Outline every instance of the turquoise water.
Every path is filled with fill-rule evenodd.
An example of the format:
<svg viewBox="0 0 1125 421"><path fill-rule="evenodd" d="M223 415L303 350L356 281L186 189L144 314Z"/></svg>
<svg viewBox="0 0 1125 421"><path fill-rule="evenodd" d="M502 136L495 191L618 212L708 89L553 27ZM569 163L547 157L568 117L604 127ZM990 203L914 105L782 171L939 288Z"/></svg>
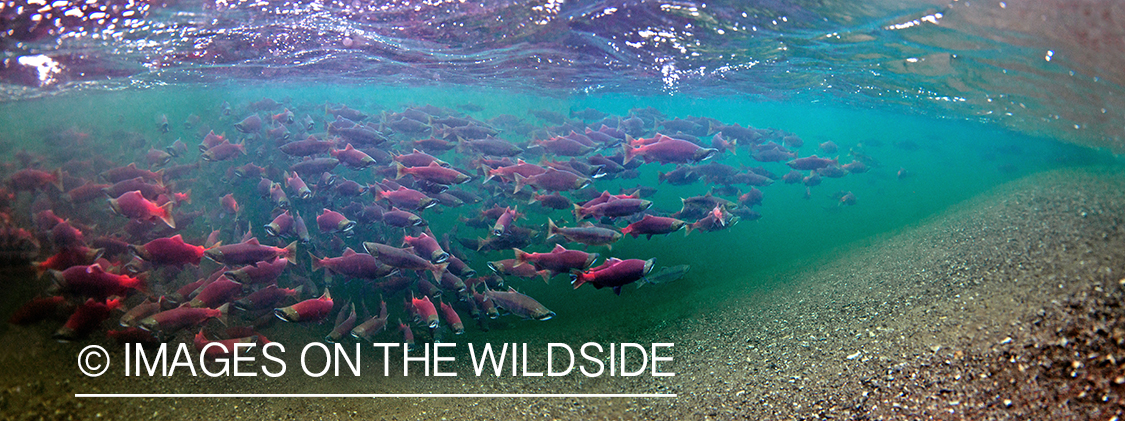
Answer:
<svg viewBox="0 0 1125 421"><path fill-rule="evenodd" d="M588 107L623 116L633 108L654 107L669 118L702 116L753 127L783 129L804 139L799 155L821 154L816 145L829 140L838 145L841 163L849 161L848 150L861 151L879 163L867 172L836 179L826 178L806 194L805 185L777 183L761 188L765 196L758 221L744 221L722 231L622 239L609 250L603 247L590 248L604 257L656 259L657 267L687 264L693 269L682 281L637 289L628 284L621 296L588 287L572 291L563 275L545 285L536 280L509 280L509 284L535 298L559 315L549 322L520 321L511 316L492 322L492 331L482 332L470 325L463 341L553 341L624 340L715 308L730 297L771 288L778 281L767 274L807 266L870 239L900 230L999 184L1030 173L1067 166L1114 162L1112 155L964 121L932 119L877 110L848 109L819 102L760 102L738 97L643 96L605 95L551 97L451 86L421 88L287 84L249 89L225 87L173 87L70 95L2 104L7 154L23 149L42 155L46 169L83 156L48 146L46 139L70 128L89 134L84 147L118 164L141 161L138 155L150 146L162 148L179 138L193 148L201 136L180 123L193 113L220 133L236 134L231 125L248 113L246 104L264 97L274 98L303 114L320 112L326 100L373 114L385 111L396 112L414 104L450 107L473 102L484 109L470 114L482 120L506 113L533 121L527 109L545 109L563 113ZM203 210L203 216L180 234L196 245L213 229L231 225L217 214L219 197L232 188L257 236L262 237L259 227L269 221L271 206L253 195L253 182L225 185L215 178L229 167L250 162L278 162L249 156L227 162L203 163L203 169L187 178L194 178L193 202L183 210ZM640 184L657 187L653 208L671 212L678 210L680 198L706 193L710 187L701 182L686 186L658 185L655 172L673 169L674 165L644 164L637 179L595 181L594 188L613 192ZM474 216L480 205L422 212L438 235L452 231L458 216ZM738 156L725 155L715 160L733 166L762 166L780 176L789 170L781 163L759 163L749 158L748 150L740 148ZM548 216L560 221L574 221L567 211L548 214L532 212L516 223L542 232ZM483 274L489 271L483 262L513 257L511 252L471 253L470 265ZM331 326L282 326L270 327L315 340ZM291 276L320 277L307 272L307 255L302 248ZM136 133L148 141L141 148L123 147L118 138ZM336 173L361 181L376 181L366 172L339 168ZM857 197L856 205L842 206L832 194L850 191ZM154 122L156 114L166 114L173 130L161 134ZM484 231L458 227L457 235L468 238L484 236ZM238 111L227 117L219 116L219 105L226 100ZM396 298L388 300L396 317L407 318ZM109 232L124 220L114 217L97 232ZM550 247L532 242L527 251L546 252ZM363 236L343 241L358 250ZM457 163L456 150L437 156ZM318 234L309 211L305 211L312 233ZM511 133L500 134L511 141L525 140ZM31 199L24 192L18 210ZM99 201L88 205L104 213ZM80 208L73 218L86 220ZM476 189L479 179L465 186ZM910 175L899 178L900 168Z"/></svg>

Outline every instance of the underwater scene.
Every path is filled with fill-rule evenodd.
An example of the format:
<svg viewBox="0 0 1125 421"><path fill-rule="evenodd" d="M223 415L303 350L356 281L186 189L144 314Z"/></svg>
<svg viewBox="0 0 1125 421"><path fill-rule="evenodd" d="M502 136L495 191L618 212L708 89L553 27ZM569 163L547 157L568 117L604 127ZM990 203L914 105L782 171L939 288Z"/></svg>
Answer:
<svg viewBox="0 0 1125 421"><path fill-rule="evenodd" d="M11 1L0 2L0 277L5 285L0 298L0 420L127 419L1119 419L1125 410L1125 135L1124 11L1116 2L1030 1L531 1Z"/></svg>

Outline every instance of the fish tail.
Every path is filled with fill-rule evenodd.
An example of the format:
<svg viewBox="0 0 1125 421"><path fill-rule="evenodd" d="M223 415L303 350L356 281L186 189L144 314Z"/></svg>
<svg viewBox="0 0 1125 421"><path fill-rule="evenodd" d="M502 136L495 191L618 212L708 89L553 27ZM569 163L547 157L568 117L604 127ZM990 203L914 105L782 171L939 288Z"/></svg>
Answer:
<svg viewBox="0 0 1125 421"><path fill-rule="evenodd" d="M445 262L440 264L434 265L434 268L430 270L434 275L436 281L440 284L443 274L444 274L449 263Z"/></svg>
<svg viewBox="0 0 1125 421"><path fill-rule="evenodd" d="M320 269L325 268L323 261L315 256L310 250L308 253L310 257L312 269L314 272Z"/></svg>
<svg viewBox="0 0 1125 421"><path fill-rule="evenodd" d="M228 325L228 318L230 303L226 303L221 306L217 309L219 312L219 316L216 317L217 320L224 325Z"/></svg>
<svg viewBox="0 0 1125 421"><path fill-rule="evenodd" d="M480 171L484 173L486 178L483 179L482 184L491 180L496 176L492 173L492 169L483 163L480 166Z"/></svg>
<svg viewBox="0 0 1125 421"><path fill-rule="evenodd" d="M161 206L158 216L169 228L176 229L175 221L171 213L173 202L170 201Z"/></svg>
<svg viewBox="0 0 1125 421"><path fill-rule="evenodd" d="M627 136L626 142L622 143L622 147L624 155L623 165L628 163L632 160L635 153L634 149L631 145L633 140L630 136Z"/></svg>
<svg viewBox="0 0 1125 421"><path fill-rule="evenodd" d="M61 192L65 191L62 180L63 180L62 173L62 169L55 169L52 173L52 177L51 184L53 185Z"/></svg>
<svg viewBox="0 0 1125 421"><path fill-rule="evenodd" d="M148 285L148 271L136 275L131 282L131 287L134 289L147 296L151 296Z"/></svg>
<svg viewBox="0 0 1125 421"><path fill-rule="evenodd" d="M544 270L537 271L536 273L540 275L544 281L544 283L549 285L550 278L552 273L548 270L544 269Z"/></svg>
<svg viewBox="0 0 1125 421"><path fill-rule="evenodd" d="M182 193L184 198L182 201L188 203L186 204L191 204L192 202L191 195L192 191L193 190L189 189Z"/></svg>
<svg viewBox="0 0 1125 421"><path fill-rule="evenodd" d="M395 179L397 180L403 178L406 174L405 169L407 168L401 163L396 161L395 164L396 171L396 175Z"/></svg>
<svg viewBox="0 0 1125 421"><path fill-rule="evenodd" d="M583 208L578 204L574 204L573 215L574 213L575 221L577 222L583 219L584 219L583 210Z"/></svg>
<svg viewBox="0 0 1125 421"><path fill-rule="evenodd" d="M526 263L530 254L518 248L512 248L515 254L515 258L519 264Z"/></svg>
<svg viewBox="0 0 1125 421"><path fill-rule="evenodd" d="M548 218L548 231L549 235L548 238L550 238L554 236L559 234L559 228L555 224L551 218Z"/></svg>
<svg viewBox="0 0 1125 421"><path fill-rule="evenodd" d="M515 185L513 193L514 194L518 193L526 184L526 178L516 172L515 177Z"/></svg>
<svg viewBox="0 0 1125 421"><path fill-rule="evenodd" d="M284 248L285 252L285 257L290 264L296 264L296 255L297 247L296 249L297 241L295 240L290 243Z"/></svg>

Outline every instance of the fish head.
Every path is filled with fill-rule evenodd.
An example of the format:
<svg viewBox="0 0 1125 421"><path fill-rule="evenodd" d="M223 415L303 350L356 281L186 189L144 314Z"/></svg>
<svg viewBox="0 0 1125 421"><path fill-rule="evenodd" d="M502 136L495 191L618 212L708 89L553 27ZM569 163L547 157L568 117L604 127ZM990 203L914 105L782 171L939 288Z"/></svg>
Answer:
<svg viewBox="0 0 1125 421"><path fill-rule="evenodd" d="M297 311L291 307L278 308L274 309L274 315L280 319L287 322L296 322L300 321L300 316Z"/></svg>
<svg viewBox="0 0 1125 421"><path fill-rule="evenodd" d="M497 274L503 273L506 269L504 263L499 261L491 261L487 262L487 266L494 272Z"/></svg>
<svg viewBox="0 0 1125 421"><path fill-rule="evenodd" d="M647 260L646 260L644 264L644 267L642 273L644 275L646 275L651 272L652 269L655 263L655 258L651 258Z"/></svg>
<svg viewBox="0 0 1125 421"><path fill-rule="evenodd" d="M555 312L545 309L534 316L534 319L541 321L545 321L553 318L556 314Z"/></svg>
<svg viewBox="0 0 1125 421"><path fill-rule="evenodd" d="M117 199L113 198L112 198L107 199L107 200L111 208L114 212L115 213L119 215L122 215L122 210L119 204Z"/></svg>
<svg viewBox="0 0 1125 421"><path fill-rule="evenodd" d="M597 253L588 253L586 261L584 264L583 269L590 268L599 257L601 256Z"/></svg>
<svg viewBox="0 0 1125 421"><path fill-rule="evenodd" d="M698 162L706 160L711 158L720 152L714 148L699 148L694 152L693 157L693 162Z"/></svg>
<svg viewBox="0 0 1125 421"><path fill-rule="evenodd" d="M592 183L592 179L584 177L580 177L576 179L575 184L575 189L578 190L578 189L582 189L588 186Z"/></svg>
<svg viewBox="0 0 1125 421"><path fill-rule="evenodd" d="M338 225L338 230L342 232L349 233L353 230L356 225L356 222L347 219L343 219Z"/></svg>

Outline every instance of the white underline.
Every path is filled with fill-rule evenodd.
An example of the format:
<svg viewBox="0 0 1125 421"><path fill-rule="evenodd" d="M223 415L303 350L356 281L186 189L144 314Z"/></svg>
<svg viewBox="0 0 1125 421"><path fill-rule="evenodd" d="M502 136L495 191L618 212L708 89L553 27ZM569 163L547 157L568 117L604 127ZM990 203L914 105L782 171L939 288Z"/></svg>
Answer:
<svg viewBox="0 0 1125 421"><path fill-rule="evenodd" d="M585 393L540 394L437 394L418 393L412 394L263 394L244 393L222 394L74 394L75 398L669 398L675 398L678 394L607 394Z"/></svg>

